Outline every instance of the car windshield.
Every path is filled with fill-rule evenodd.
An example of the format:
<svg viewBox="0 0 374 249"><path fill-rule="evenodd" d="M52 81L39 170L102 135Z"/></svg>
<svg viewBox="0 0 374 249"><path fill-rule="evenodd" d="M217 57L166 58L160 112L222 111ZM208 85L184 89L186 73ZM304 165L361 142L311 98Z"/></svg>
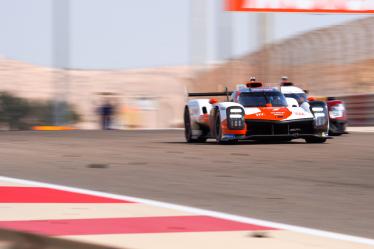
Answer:
<svg viewBox="0 0 374 249"><path fill-rule="evenodd" d="M287 107L287 103L285 98L283 94L279 92L267 92L263 91L265 92L249 92L241 93L238 100L240 104L244 106L245 107L264 107L267 105L265 104L270 104L274 107Z"/></svg>
<svg viewBox="0 0 374 249"><path fill-rule="evenodd" d="M284 93L285 97L292 98L296 99L299 104L299 105L306 101L307 99L307 97L305 93L285 93L285 95Z"/></svg>

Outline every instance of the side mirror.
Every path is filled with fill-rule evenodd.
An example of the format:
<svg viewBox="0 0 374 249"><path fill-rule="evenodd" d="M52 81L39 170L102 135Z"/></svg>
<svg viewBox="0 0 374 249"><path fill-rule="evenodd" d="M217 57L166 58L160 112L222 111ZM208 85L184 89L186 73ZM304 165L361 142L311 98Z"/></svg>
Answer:
<svg viewBox="0 0 374 249"><path fill-rule="evenodd" d="M213 105L214 104L218 103L218 100L215 98L211 98L209 101L209 103Z"/></svg>
<svg viewBox="0 0 374 249"><path fill-rule="evenodd" d="M268 107L272 107L272 104L270 103L266 103L266 105L264 106Z"/></svg>

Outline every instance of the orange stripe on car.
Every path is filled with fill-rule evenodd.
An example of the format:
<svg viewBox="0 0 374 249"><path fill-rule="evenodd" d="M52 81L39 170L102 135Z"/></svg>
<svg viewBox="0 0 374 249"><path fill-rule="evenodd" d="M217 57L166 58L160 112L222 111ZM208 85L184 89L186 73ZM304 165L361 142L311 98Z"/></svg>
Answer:
<svg viewBox="0 0 374 249"><path fill-rule="evenodd" d="M227 121L226 119L221 122L221 126L223 133L223 134L234 135L245 135L246 133L246 126L245 124L244 129L240 130L232 130L228 129L227 125Z"/></svg>
<svg viewBox="0 0 374 249"><path fill-rule="evenodd" d="M209 121L209 114L202 114L201 116L200 114L199 121L201 122L208 123Z"/></svg>
<svg viewBox="0 0 374 249"><path fill-rule="evenodd" d="M277 121L287 119L290 115L291 117L292 113L288 108L282 107L278 108L270 107L260 107L260 112L259 112L252 114L245 115L245 119L256 120L272 120Z"/></svg>

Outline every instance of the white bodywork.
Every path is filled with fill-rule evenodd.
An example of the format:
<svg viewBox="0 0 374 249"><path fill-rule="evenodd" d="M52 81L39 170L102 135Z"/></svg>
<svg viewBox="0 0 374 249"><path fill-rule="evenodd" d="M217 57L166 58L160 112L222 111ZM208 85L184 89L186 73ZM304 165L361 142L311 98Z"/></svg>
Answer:
<svg viewBox="0 0 374 249"><path fill-rule="evenodd" d="M226 109L229 107L235 106L243 108L245 110L245 114L248 115L259 113L261 113L260 108L244 108L241 104L233 102L220 102L213 105L209 103L209 99L194 99L187 102L190 112L191 121L194 123L199 122L202 115L204 115L203 111L203 107L206 107L208 115L213 108L217 107L220 113L221 120L225 120L227 118ZM292 120L314 118L313 114L307 111L303 108L299 106L296 100L292 98L287 98L288 105L288 110L292 113L289 117L283 120ZM276 109L273 110L276 111Z"/></svg>
<svg viewBox="0 0 374 249"><path fill-rule="evenodd" d="M302 89L298 87L294 86L283 86L279 88L283 94L305 94L305 91ZM307 112L311 112L310 110L310 106L308 102L306 101L305 101L299 106ZM287 102L290 103L290 100L288 99L293 99L287 97ZM298 102L295 99L296 103Z"/></svg>
<svg viewBox="0 0 374 249"><path fill-rule="evenodd" d="M189 108L190 113L191 121L198 121L200 117L204 114L203 111L203 107L206 107L207 111L208 115L209 114L212 108L212 106L209 102L209 99L191 99L193 100L189 100L187 104Z"/></svg>
<svg viewBox="0 0 374 249"><path fill-rule="evenodd" d="M299 105L296 99L292 98L286 97L286 100L289 108L295 107L299 107Z"/></svg>
<svg viewBox="0 0 374 249"><path fill-rule="evenodd" d="M299 93L304 93L306 92L302 89L298 87L292 86L282 86L281 85L280 90L283 94Z"/></svg>
<svg viewBox="0 0 374 249"><path fill-rule="evenodd" d="M217 107L220 112L220 116L222 120L226 119L226 110L227 108L232 106L236 106L240 107L244 109L243 106L237 103L233 102L219 102L213 105L209 103L209 99L192 99L194 100L189 100L187 104L189 108L190 112L191 121L193 121L198 122L202 115L204 115L203 111L203 107L206 107L208 115L209 113L210 115L212 108Z"/></svg>
<svg viewBox="0 0 374 249"><path fill-rule="evenodd" d="M309 103L305 101L306 102L303 102L300 106L301 108L308 112L312 112L310 110L310 104Z"/></svg>
<svg viewBox="0 0 374 249"><path fill-rule="evenodd" d="M191 125L193 136L199 137L202 133L199 124L202 125L200 124L210 125L202 120L202 118L204 115L203 108L205 107L207 111L207 113L210 117L211 112L213 108L217 108L219 110L221 119L224 120L227 118L226 109L231 106L236 106L240 107L244 109L243 106L237 103L233 102L219 102L213 105L209 103L210 99L191 99L193 100L189 100L187 104L189 108L191 123Z"/></svg>

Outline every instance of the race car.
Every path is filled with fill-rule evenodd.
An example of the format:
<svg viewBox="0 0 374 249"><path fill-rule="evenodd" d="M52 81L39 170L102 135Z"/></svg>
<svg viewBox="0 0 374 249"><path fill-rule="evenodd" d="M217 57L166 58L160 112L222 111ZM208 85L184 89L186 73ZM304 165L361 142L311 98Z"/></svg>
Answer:
<svg viewBox="0 0 374 249"><path fill-rule="evenodd" d="M282 82L280 89L283 94L287 97L296 99L299 103L304 102L308 100L310 101L317 100L325 102L327 104L329 116L329 135L338 136L346 133L347 119L346 110L344 102L333 97L308 97L306 91L300 88L295 86L292 82Z"/></svg>
<svg viewBox="0 0 374 249"><path fill-rule="evenodd" d="M188 143L200 142L204 142L209 138L214 138L219 143L235 143L241 140L266 140L289 141L293 139L302 138L308 143L323 143L329 138L328 133L329 123L327 105L321 101L316 101L310 102L310 110L306 110L300 107L295 99L291 98L286 98L281 91L276 88L270 87L263 87L262 82L252 82L246 84L238 85L236 90L232 92L227 91L223 92L197 93L189 93L189 97L216 96L226 96L226 100L219 102L216 98L206 99L192 99L188 101L184 111L185 138Z"/></svg>
<svg viewBox="0 0 374 249"><path fill-rule="evenodd" d="M339 100L334 97L314 97L313 100L317 100L324 101L326 102L328 107L330 124L329 133L330 135L337 136L348 133L346 129L348 122L346 111L345 103L341 100Z"/></svg>

